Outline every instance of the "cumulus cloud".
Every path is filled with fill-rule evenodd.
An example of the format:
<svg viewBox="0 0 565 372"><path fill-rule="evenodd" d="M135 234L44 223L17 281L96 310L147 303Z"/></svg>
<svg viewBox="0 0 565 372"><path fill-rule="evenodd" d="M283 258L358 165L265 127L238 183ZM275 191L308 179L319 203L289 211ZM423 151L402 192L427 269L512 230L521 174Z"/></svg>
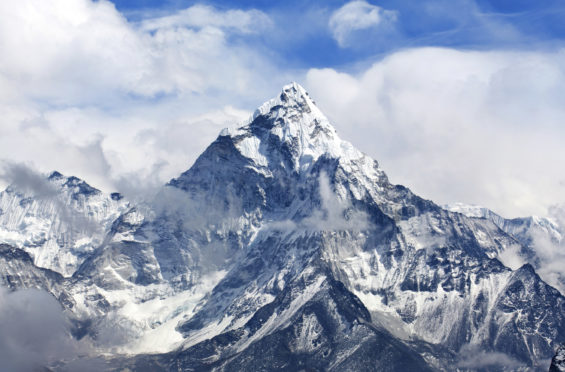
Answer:
<svg viewBox="0 0 565 372"><path fill-rule="evenodd" d="M342 136L378 160L393 182L406 185L422 196L440 203L462 202L486 206L505 216L544 215L549 205L564 201L564 187L556 173L561 167L561 159L565 158L565 148L562 144L565 133L562 124L565 117L565 109L558 98L564 96L565 76L564 51L544 52L496 52L462 51L440 48L417 48L394 53L356 75L331 69L312 69L307 73L306 85L322 110L327 114Z"/></svg>
<svg viewBox="0 0 565 372"><path fill-rule="evenodd" d="M361 0L362 1L352 1L344 5L333 13L329 20L329 27L334 38L340 47L346 47L350 45L352 38L357 31L371 29L385 29L391 26L397 20L397 12L384 9Z"/></svg>
<svg viewBox="0 0 565 372"><path fill-rule="evenodd" d="M202 92L215 88L239 90L252 82L250 67L259 67L265 60L250 49L245 53L235 53L239 46L230 43L224 30L231 29L243 31L260 30L269 20L265 14L255 10L246 11L236 10L220 11L210 7L197 5L166 17L143 20L140 27L127 21L109 1L73 0L61 0L54 2L26 0L15 3L1 5L0 42L6 52L0 58L0 71L4 80L18 86L20 91L28 96L61 104L88 104L103 97L111 105L109 98L121 98L124 93L150 97L157 95L184 92Z"/></svg>

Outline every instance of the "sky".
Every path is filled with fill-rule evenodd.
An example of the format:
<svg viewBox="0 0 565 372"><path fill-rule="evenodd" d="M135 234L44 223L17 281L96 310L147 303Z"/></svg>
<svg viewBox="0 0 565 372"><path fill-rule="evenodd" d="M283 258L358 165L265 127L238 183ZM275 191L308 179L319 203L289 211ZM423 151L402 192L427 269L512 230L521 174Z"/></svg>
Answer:
<svg viewBox="0 0 565 372"><path fill-rule="evenodd" d="M483 0L283 1L237 1L20 0L0 2L0 187L12 183L10 169L22 165L43 173L55 170L80 177L104 191L120 191L132 198L146 193L187 169L223 128L245 120L261 103L278 94L285 83L295 81L303 85L344 138L378 161L393 183L406 185L418 194L441 204L459 202L486 206L507 217L547 214L565 203L565 22L565 3L560 0Z"/></svg>

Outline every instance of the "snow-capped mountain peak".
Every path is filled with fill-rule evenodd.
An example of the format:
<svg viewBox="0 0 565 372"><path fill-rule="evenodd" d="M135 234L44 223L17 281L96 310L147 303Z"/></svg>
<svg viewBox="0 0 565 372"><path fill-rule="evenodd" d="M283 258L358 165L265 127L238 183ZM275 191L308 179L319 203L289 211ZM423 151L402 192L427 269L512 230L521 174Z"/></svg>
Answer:
<svg viewBox="0 0 565 372"><path fill-rule="evenodd" d="M364 156L349 143L340 139L336 131L327 118L319 109L302 86L296 83L292 83L285 86L278 96L266 102L257 109L250 120L239 128L223 130L220 135L232 137L235 145L242 155L253 160L256 165L262 167L268 167L272 162L289 161L292 166L292 170L299 172L305 170L321 156L326 155L331 158L338 159L358 159ZM285 151L285 159L269 156L274 150Z"/></svg>

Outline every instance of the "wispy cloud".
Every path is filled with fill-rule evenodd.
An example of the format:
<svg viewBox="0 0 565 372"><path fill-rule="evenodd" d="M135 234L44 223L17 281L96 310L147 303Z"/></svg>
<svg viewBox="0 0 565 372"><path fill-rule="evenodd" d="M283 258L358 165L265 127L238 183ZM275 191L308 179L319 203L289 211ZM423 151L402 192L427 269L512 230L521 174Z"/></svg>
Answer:
<svg viewBox="0 0 565 372"><path fill-rule="evenodd" d="M532 240L532 245L539 260L537 270L544 281L557 288L563 293L565 293L565 204L550 206L548 213L551 221L555 223L550 230L543 226L532 229L530 236Z"/></svg>
<svg viewBox="0 0 565 372"><path fill-rule="evenodd" d="M284 220L271 223L267 228L283 231L300 231L304 230L317 232L346 230L357 231L361 231L369 227L369 222L368 215L364 212L353 209L349 200L344 199L336 194L332 188L328 175L322 172L319 176L318 181L318 189L320 204L320 208L313 210L311 215L299 221Z"/></svg>
<svg viewBox="0 0 565 372"><path fill-rule="evenodd" d="M77 210L65 200L61 189L59 189L51 182L47 179L46 175L40 173L31 167L25 164L2 161L0 164L0 179L9 182L11 187L17 192L22 193L27 197L31 197L38 202L45 202L54 207L57 213L57 218L69 226L72 231L81 232L90 235L101 231L101 226L97 223L84 212L80 212Z"/></svg>
<svg viewBox="0 0 565 372"><path fill-rule="evenodd" d="M465 345L460 351L458 357L459 360L457 364L458 367L466 369L479 370L495 368L497 371L498 369L505 370L520 370L527 367L524 364L509 356L503 353L497 352L490 352L482 351L479 347L472 345Z"/></svg>
<svg viewBox="0 0 565 372"><path fill-rule="evenodd" d="M204 5L195 5L189 8L184 9L172 15L142 20L140 25L143 30L154 31L161 29L183 27L193 28L216 27L222 29L227 29L245 33L257 33L266 31L274 25L268 15L261 11L254 9L247 11L236 9L221 12L210 6Z"/></svg>

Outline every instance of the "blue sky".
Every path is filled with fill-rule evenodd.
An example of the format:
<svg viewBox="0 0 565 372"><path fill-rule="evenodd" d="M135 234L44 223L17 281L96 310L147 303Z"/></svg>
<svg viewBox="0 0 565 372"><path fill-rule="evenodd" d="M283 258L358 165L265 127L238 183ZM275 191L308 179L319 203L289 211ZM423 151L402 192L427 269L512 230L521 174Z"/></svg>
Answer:
<svg viewBox="0 0 565 372"><path fill-rule="evenodd" d="M55 170L78 176L107 191L119 190L134 197L150 192L188 168L222 128L243 122L261 103L278 94L284 84L295 80L306 88L343 138L379 161L393 182L408 186L422 196L440 203L462 202L487 206L506 216L545 215L565 203L565 172L563 168L565 132L565 1L408 0L355 1L223 1L22 0L0 4L0 187L10 183L9 172L2 172L2 167L18 162L45 173Z"/></svg>
<svg viewBox="0 0 565 372"><path fill-rule="evenodd" d="M371 5L396 12L397 16L393 26L385 31L379 27L368 27L352 33L352 41L345 49L339 46L328 28L328 22L333 12L347 3L347 1L300 1L294 0L281 2L269 1L204 1L198 2L141 0L143 1L114 0L115 7L133 21L156 14L172 13L195 4L205 4L220 9L258 9L267 14L275 23L271 31L252 40L255 45L277 55L286 64L296 68L353 66L362 61L375 59L402 48L428 46L452 47L484 50L496 48L512 49L521 48L548 48L554 43L561 43L565 37L565 2L557 0L542 1L522 0L513 1L463 0L429 0L425 1L399 0L367 1Z"/></svg>

